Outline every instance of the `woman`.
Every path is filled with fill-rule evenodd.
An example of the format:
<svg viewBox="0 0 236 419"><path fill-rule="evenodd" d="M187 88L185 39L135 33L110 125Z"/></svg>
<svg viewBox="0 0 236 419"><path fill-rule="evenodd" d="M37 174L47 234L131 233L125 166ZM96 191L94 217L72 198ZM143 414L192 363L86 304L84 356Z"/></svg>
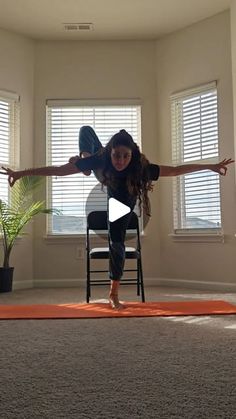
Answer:
<svg viewBox="0 0 236 419"><path fill-rule="evenodd" d="M9 168L3 167L4 171L3 173L8 175L8 180L11 187L16 181L24 176L36 175L43 176L63 176L82 172L88 176L93 169L95 175L102 185L107 187L107 194L108 198L114 198L128 206L133 210L138 198L140 210L142 206L146 214L150 216L150 204L148 196L148 192L153 189L152 181L158 180L159 176L176 176L202 170L210 170L222 175L226 175L228 165L234 161L231 159L225 159L216 164L192 164L176 166L167 166L151 164L141 152L131 136L127 131L122 130L114 135L105 147L103 147L93 129L88 126L83 126L80 131L79 140L80 156L71 157L67 164L60 166L52 166L28 169L20 171L14 171ZM130 213L113 222L108 222L110 245L110 271L109 276L111 280L109 299L112 308L117 309L122 309L123 307L119 300L118 293L120 282L123 273L125 258L125 236L131 213Z"/></svg>

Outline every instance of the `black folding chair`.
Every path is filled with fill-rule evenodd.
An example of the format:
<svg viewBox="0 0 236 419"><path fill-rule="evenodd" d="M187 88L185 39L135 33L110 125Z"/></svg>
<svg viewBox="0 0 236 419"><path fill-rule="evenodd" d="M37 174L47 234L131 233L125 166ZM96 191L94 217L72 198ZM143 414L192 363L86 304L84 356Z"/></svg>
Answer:
<svg viewBox="0 0 236 419"><path fill-rule="evenodd" d="M110 280L108 277L102 279L92 278L93 274L98 273L104 273L108 274L109 270L91 269L92 260L98 260L105 259L109 260L109 243L107 219L107 211L93 211L88 214L87 219L86 247L87 261L87 276L86 299L88 303L91 296L91 286L101 286L110 284ZM135 236L136 247L125 247L125 258L136 260L135 267L132 269L124 269L124 272L134 272L136 273L135 277L129 278L125 277L121 279L121 285L136 285L137 289L137 294L139 297L141 291L142 302L145 302L142 265L140 235L138 217L136 213L132 212L129 224L127 230L127 235L130 229ZM108 247L91 247L91 232L98 232L103 234L108 243Z"/></svg>

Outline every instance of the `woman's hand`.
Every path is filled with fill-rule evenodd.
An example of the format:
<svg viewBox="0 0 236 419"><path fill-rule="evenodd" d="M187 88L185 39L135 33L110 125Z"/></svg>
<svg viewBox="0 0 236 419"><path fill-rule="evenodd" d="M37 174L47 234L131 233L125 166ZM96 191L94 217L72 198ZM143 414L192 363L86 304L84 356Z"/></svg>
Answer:
<svg viewBox="0 0 236 419"><path fill-rule="evenodd" d="M227 172L228 167L227 166L232 163L234 163L234 160L230 159L225 159L220 162L212 165L212 169L211 170L223 176L225 176Z"/></svg>
<svg viewBox="0 0 236 419"><path fill-rule="evenodd" d="M8 182L10 186L11 188L17 180L21 177L19 173L19 172L11 170L13 169L7 168L6 168L2 166L2 169L5 171L0 171L1 174L4 174L8 176Z"/></svg>

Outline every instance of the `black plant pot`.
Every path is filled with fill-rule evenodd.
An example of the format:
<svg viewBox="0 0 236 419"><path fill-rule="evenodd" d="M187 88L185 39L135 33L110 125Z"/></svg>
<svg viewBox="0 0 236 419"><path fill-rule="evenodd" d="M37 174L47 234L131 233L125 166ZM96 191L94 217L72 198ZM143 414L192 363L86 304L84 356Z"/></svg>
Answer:
<svg viewBox="0 0 236 419"><path fill-rule="evenodd" d="M14 267L5 268L1 267L0 268L0 293L7 292L11 292L12 290L13 275Z"/></svg>

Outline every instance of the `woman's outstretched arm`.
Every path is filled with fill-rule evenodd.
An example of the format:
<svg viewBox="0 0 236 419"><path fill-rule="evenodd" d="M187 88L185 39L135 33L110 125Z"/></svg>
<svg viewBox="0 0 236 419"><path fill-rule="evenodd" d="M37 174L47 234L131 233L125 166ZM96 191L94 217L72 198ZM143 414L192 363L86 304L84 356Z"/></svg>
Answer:
<svg viewBox="0 0 236 419"><path fill-rule="evenodd" d="M0 173L5 174L8 176L8 181L10 186L12 187L17 180L25 176L64 176L73 174L81 172L75 164L69 162L63 165L59 166L49 166L36 168L32 168L23 170L15 171L9 168L2 167L3 171L0 172Z"/></svg>
<svg viewBox="0 0 236 419"><path fill-rule="evenodd" d="M215 164L190 164L175 166L164 166L160 165L160 176L177 176L198 171L206 170L210 170L215 172L223 176L225 176L227 172L228 165L234 162L234 160L230 159L225 159Z"/></svg>

